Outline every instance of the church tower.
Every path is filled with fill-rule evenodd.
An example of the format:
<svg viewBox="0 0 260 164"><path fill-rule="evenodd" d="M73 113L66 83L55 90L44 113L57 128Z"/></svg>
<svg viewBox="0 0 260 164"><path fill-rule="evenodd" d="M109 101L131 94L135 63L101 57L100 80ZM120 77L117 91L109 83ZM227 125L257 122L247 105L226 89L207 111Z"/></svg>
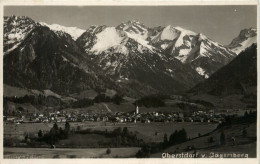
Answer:
<svg viewBox="0 0 260 164"><path fill-rule="evenodd" d="M139 112L139 108L137 104L136 107L136 112L134 113L138 114Z"/></svg>

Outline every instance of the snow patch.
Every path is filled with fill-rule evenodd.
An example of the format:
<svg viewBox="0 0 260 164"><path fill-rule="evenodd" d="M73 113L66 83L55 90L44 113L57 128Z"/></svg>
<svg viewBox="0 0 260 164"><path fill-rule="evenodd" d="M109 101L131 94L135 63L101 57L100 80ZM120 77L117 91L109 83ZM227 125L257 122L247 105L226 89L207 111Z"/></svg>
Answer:
<svg viewBox="0 0 260 164"><path fill-rule="evenodd" d="M177 40L175 44L175 47L179 47L184 44L184 39L183 41L184 36L189 35L195 35L197 34L193 32L179 27L174 28L178 30L181 32L180 35Z"/></svg>
<svg viewBox="0 0 260 164"><path fill-rule="evenodd" d="M95 45L94 45L90 51L94 52L98 52L99 53L110 48L114 46L116 46L120 45L120 44L123 39L119 34L115 28L116 27L107 27L101 32L96 35L97 39L97 41Z"/></svg>
<svg viewBox="0 0 260 164"><path fill-rule="evenodd" d="M8 54L9 53L15 49L21 44L19 43L13 46L13 47L9 49L5 52L4 51L4 55Z"/></svg>
<svg viewBox="0 0 260 164"><path fill-rule="evenodd" d="M169 45L165 43L161 45L162 50L163 49L166 49L168 46Z"/></svg>
<svg viewBox="0 0 260 164"><path fill-rule="evenodd" d="M75 40L85 32L85 30L75 27L68 27L62 26L58 24L52 24L50 25L46 23L42 22L40 22L41 25L49 27L51 30L56 31L61 31L69 34L70 36L71 34L72 39Z"/></svg>
<svg viewBox="0 0 260 164"><path fill-rule="evenodd" d="M62 57L63 61L68 62L68 59L63 56Z"/></svg>
<svg viewBox="0 0 260 164"><path fill-rule="evenodd" d="M175 29L171 26L170 25L166 27L165 27L162 32L161 35L161 40L173 40L179 36L179 35Z"/></svg>
<svg viewBox="0 0 260 164"><path fill-rule="evenodd" d="M167 71L171 73L172 72L174 71L171 69L167 69Z"/></svg>
<svg viewBox="0 0 260 164"><path fill-rule="evenodd" d="M196 70L200 75L204 76L205 74L205 70L203 68L199 67L197 67Z"/></svg>
<svg viewBox="0 0 260 164"><path fill-rule="evenodd" d="M113 52L118 53L125 54L125 55L129 54L129 52L127 48L127 47L121 45L113 47L115 48L115 51Z"/></svg>
<svg viewBox="0 0 260 164"><path fill-rule="evenodd" d="M197 67L196 70L198 73L199 74L203 76L205 76L203 77L207 79L209 76L206 74L204 69L200 67Z"/></svg>
<svg viewBox="0 0 260 164"><path fill-rule="evenodd" d="M148 44L148 41L144 40L142 37L141 38L139 34L135 34L127 32L125 32L129 38L130 38L136 41L143 46L147 48L151 51L154 52L153 50L153 46L152 46Z"/></svg>
<svg viewBox="0 0 260 164"><path fill-rule="evenodd" d="M179 60L183 63L185 63L188 57L191 50L191 48L187 49L180 49L179 51L179 55L176 57L175 58Z"/></svg>
<svg viewBox="0 0 260 164"><path fill-rule="evenodd" d="M257 36L256 36L249 38L241 43L240 42L239 46L232 49L231 49L234 53L238 54L244 50L252 45L252 44L257 43Z"/></svg>

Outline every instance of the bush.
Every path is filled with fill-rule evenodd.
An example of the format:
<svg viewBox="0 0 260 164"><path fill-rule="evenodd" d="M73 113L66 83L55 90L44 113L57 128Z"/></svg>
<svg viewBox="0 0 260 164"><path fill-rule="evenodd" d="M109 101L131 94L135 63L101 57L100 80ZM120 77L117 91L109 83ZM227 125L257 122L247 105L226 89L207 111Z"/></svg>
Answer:
<svg viewBox="0 0 260 164"><path fill-rule="evenodd" d="M109 147L106 151L106 154L111 154L111 149Z"/></svg>
<svg viewBox="0 0 260 164"><path fill-rule="evenodd" d="M165 106L165 104L163 100L159 97L153 96L146 96L148 97L144 97L138 100L134 103L135 105L144 106L148 108L151 107L161 107Z"/></svg>
<svg viewBox="0 0 260 164"><path fill-rule="evenodd" d="M68 158L77 158L77 156L75 155L67 155Z"/></svg>
<svg viewBox="0 0 260 164"><path fill-rule="evenodd" d="M221 145L225 145L226 144L226 140L224 132L221 132L220 139L220 143Z"/></svg>
<svg viewBox="0 0 260 164"><path fill-rule="evenodd" d="M60 156L58 155L54 155L53 158L60 158Z"/></svg>
<svg viewBox="0 0 260 164"><path fill-rule="evenodd" d="M246 137L247 135L247 130L244 128L242 132L243 137Z"/></svg>
<svg viewBox="0 0 260 164"><path fill-rule="evenodd" d="M213 143L214 141L213 137L209 137L208 140L209 143Z"/></svg>

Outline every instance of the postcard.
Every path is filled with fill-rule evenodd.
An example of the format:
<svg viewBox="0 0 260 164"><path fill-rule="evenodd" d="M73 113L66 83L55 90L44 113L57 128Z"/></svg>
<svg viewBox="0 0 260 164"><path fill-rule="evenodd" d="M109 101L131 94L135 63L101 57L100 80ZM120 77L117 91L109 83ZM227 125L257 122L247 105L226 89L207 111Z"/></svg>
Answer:
<svg viewBox="0 0 260 164"><path fill-rule="evenodd" d="M203 2L193 1L146 1L142 2L118 1L81 1L69 2L37 1L11 2L4 1L0 3L3 12L1 19L2 35L1 102L2 106L1 125L2 132L1 161L5 163L51 162L78 163L123 163L224 163L232 161L238 163L258 163L258 90L258 22L258 1Z"/></svg>

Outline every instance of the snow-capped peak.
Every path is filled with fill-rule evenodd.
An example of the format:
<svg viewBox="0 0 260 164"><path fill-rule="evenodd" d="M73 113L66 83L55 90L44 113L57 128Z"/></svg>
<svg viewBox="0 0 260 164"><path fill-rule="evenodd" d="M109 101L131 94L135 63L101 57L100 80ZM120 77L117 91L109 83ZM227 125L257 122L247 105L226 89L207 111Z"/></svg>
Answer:
<svg viewBox="0 0 260 164"><path fill-rule="evenodd" d="M195 35L197 34L189 30L187 30L178 26L176 27L174 27L170 25L168 25L168 26L164 28L160 35L160 39L159 38L155 38L157 41L158 39L161 40L169 40L169 41L177 39L177 40L175 44L176 47L178 47L182 45L183 43L183 37L186 36Z"/></svg>
<svg viewBox="0 0 260 164"><path fill-rule="evenodd" d="M46 23L42 22L40 22L41 25L49 27L51 30L56 31L61 31L69 34L70 36L71 34L72 39L75 40L81 35L85 32L85 30L75 27L68 27L62 26L58 24L52 24L50 25Z"/></svg>
<svg viewBox="0 0 260 164"><path fill-rule="evenodd" d="M17 48L20 44L22 40L26 38L26 37L36 26L40 26L40 24L25 16L13 16L15 15L8 17L4 17L4 54L6 54Z"/></svg>
<svg viewBox="0 0 260 164"><path fill-rule="evenodd" d="M116 27L116 29L129 33L133 35L137 35L135 36L143 39L145 39L143 40L147 39L148 35L148 31L147 27L143 24L136 20L132 20L124 23L122 23Z"/></svg>
<svg viewBox="0 0 260 164"><path fill-rule="evenodd" d="M129 26L127 27L132 26L140 26L145 27L145 25L139 21L137 20L129 20L129 21L122 23L119 25L118 26L118 27L122 27Z"/></svg>
<svg viewBox="0 0 260 164"><path fill-rule="evenodd" d="M174 27L175 29L180 31L186 35L196 35L196 33L192 31L185 29L181 27L177 26L178 27Z"/></svg>
<svg viewBox="0 0 260 164"><path fill-rule="evenodd" d="M257 43L257 29L253 28L247 28L249 29L245 29L241 30L239 36L232 40L232 41L228 46L229 50L230 49L237 54L238 54L242 51L251 46L252 44Z"/></svg>
<svg viewBox="0 0 260 164"><path fill-rule="evenodd" d="M169 25L170 26L165 27L162 32L161 34L161 38L159 39L164 40L173 40L179 36L179 33L176 29Z"/></svg>
<svg viewBox="0 0 260 164"><path fill-rule="evenodd" d="M116 46L120 45L120 44L123 39L123 37L119 35L119 34L115 28L116 27L107 27L101 32L96 35L97 39L96 44L92 47L91 51L94 52L98 52L98 53L108 49L114 46Z"/></svg>

